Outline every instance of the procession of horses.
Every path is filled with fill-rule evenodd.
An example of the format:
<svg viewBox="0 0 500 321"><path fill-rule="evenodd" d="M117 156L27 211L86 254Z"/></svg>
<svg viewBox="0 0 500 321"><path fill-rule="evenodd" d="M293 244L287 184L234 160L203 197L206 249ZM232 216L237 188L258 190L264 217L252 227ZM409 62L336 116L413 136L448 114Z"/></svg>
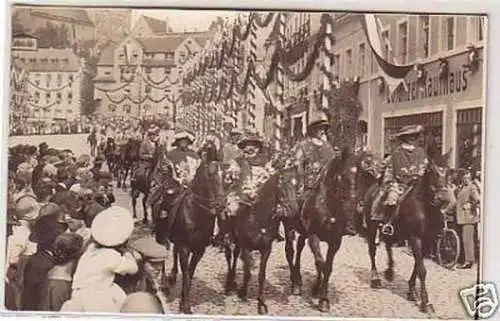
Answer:
<svg viewBox="0 0 500 321"><path fill-rule="evenodd" d="M175 283L179 263L182 274L182 287L180 305L180 313L191 314L190 288L197 266L207 247L214 243L214 232L216 228L227 232L230 241L223 243L228 268L225 289L227 294L235 291L242 300L246 300L253 261L252 252L257 251L260 255L258 278L258 314L268 313L264 289L268 260L281 225L284 227L286 256L290 272L290 292L295 295L302 295L301 255L307 240L314 257L317 275L312 288L312 295L319 299L318 308L325 313L331 308L328 296L330 278L334 269L334 258L341 245L346 225L352 224L357 216L362 217L371 261L371 288L381 288L381 281L376 262L376 241L380 236L381 222L370 219L370 205L380 185L380 180L367 164L373 157L371 153L364 151L355 151L346 145L333 157L327 161L319 173L314 187L305 199L300 197L297 187L298 175L295 166L281 166L259 188L252 203L241 203L235 215L228 216L225 210L226 199L231 190L220 164L220 159L217 146L209 142L202 147L200 164L188 188L174 178L175 167L166 165L167 175L163 177L161 198L149 208L147 202L152 176L139 184L132 178L131 191L133 210L135 216L136 198L143 193L144 223L148 223L148 212L152 213L152 226L157 241L163 244L173 243L172 253L174 265L168 278L164 275L161 287L165 292ZM445 155L438 153L433 139L427 139L425 149L428 160L424 175L415 179L403 194L397 205L398 216L393 235L382 235L388 257L387 268L384 272L385 279L392 281L394 277L394 261L392 255L392 245L403 240L407 241L413 255L414 267L408 282L407 300L415 301L420 297L420 311L432 313L434 308L429 302L426 286L426 271L424 259L442 228L443 218L441 212L445 199L440 198L441 191L446 188L446 172L449 153ZM118 187L126 188L126 177L139 159L140 141L130 139L121 149L107 156L109 166L118 181ZM235 281L238 258L243 262L243 282L239 288ZM153 169L165 156L167 150L158 146L153 157ZM320 242L325 242L329 245L325 259L321 253ZM327 211L318 210L316 202L325 202ZM362 198L369 200L360 210L359 205ZM417 277L420 282L420 294L416 289ZM324 190L326 198L318 197ZM169 218L165 218L164 212L169 212ZM170 231L166 237L162 233Z"/></svg>

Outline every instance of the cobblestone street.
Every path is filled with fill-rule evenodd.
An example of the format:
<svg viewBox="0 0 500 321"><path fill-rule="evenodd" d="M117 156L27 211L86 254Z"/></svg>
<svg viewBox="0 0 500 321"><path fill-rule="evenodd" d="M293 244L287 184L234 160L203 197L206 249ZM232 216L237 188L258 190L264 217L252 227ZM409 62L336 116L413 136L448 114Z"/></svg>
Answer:
<svg viewBox="0 0 500 321"><path fill-rule="evenodd" d="M383 281L383 289L370 289L370 266L367 245L364 240L358 237L345 237L342 245L335 259L330 285L331 312L327 314L320 313L316 308L317 300L310 297L310 291L315 275L313 256L306 245L302 258L302 270L305 292L302 297L291 296L289 286L289 273L285 258L284 243L275 243L269 262L267 273L267 280L265 288L270 315L279 316L320 316L329 315L339 317L382 317L423 318L429 317L419 312L417 304L406 300L407 283L414 261L404 248L395 248L394 255L396 266L395 282ZM226 270L224 254L216 248L209 247L199 265L193 282L192 295L194 313L201 314L255 315L257 311L257 267L252 270L252 279L249 286L249 302L243 302L235 295L225 297L223 288ZM458 291L475 283L475 270L448 270L438 266L434 261L426 260L427 282L430 300L436 311L436 317L447 319L468 318L458 296ZM172 312L178 313L180 290L180 276L170 296L171 301L168 305ZM117 205L130 208L130 199L127 193L116 189ZM386 255L382 245L378 248L378 268L382 273L386 266ZM142 225L138 225L135 233L147 236L150 232ZM242 275L240 262L236 281L241 283ZM138 202L137 211L142 214L142 205ZM169 258L167 265L169 270L172 262Z"/></svg>

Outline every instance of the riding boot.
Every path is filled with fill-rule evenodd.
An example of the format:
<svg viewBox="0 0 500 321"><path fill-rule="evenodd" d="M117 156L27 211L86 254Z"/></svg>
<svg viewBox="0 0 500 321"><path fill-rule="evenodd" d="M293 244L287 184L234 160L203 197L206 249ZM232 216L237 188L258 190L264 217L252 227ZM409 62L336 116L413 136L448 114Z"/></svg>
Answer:
<svg viewBox="0 0 500 321"><path fill-rule="evenodd" d="M381 231L384 235L391 236L395 235L394 234L394 229L393 222L397 219L396 214L396 210L395 206L391 206L387 205L386 208L387 213L389 214L389 218L386 224L383 225Z"/></svg>

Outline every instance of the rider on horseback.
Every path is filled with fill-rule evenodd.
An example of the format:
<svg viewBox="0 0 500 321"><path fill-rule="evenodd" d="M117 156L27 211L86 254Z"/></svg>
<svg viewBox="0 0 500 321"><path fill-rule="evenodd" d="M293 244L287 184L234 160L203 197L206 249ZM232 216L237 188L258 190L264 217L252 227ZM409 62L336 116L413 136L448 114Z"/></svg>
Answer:
<svg viewBox="0 0 500 321"><path fill-rule="evenodd" d="M400 146L395 149L391 156L387 157L385 171L381 190L375 199L372 208L372 219L384 221L384 213L389 213L389 220L382 228L382 233L390 236L394 234L394 228L392 224L398 217L397 205L402 196L411 188L411 183L424 175L428 162L427 156L423 148L416 145L419 137L423 130L423 127L419 125L411 125L403 127L395 136L401 141ZM383 204L384 208L379 211L380 203L385 194L387 195Z"/></svg>
<svg viewBox="0 0 500 321"><path fill-rule="evenodd" d="M336 154L335 150L328 141L327 136L327 131L329 128L329 121L322 115L316 119L311 121L307 129L307 137L296 145L294 149L294 156L297 167L299 183L298 184L301 203L304 203L313 193L317 186L321 172L326 165ZM326 199L326 190L321 189L319 199L316 204L318 212L327 212ZM356 234L355 228L347 223L345 233L351 235Z"/></svg>
<svg viewBox="0 0 500 321"><path fill-rule="evenodd" d="M176 148L172 150L167 154L165 159L160 159L154 170L152 177L150 197L148 201L150 205L155 206L159 201L162 196L162 187L165 182L166 176L164 174L168 166L171 166L173 171L173 178L179 182L183 189L190 184L199 165L200 160L198 154L189 147L193 143L195 139L193 134L186 130L178 129L175 134L172 146ZM174 222L175 215L171 215L166 211L162 211L162 217L168 221L166 225L162 227L168 231L161 231L164 239L168 238L170 228ZM180 195L179 191L170 191L166 193L173 196ZM165 240L156 240L161 243ZM172 199L175 201L176 197Z"/></svg>
<svg viewBox="0 0 500 321"><path fill-rule="evenodd" d="M151 127L148 131L148 137L142 141L139 151L139 162L138 167L133 178L135 181L139 178L147 178L151 169L152 165L153 156L156 148L156 142L158 131L156 128Z"/></svg>

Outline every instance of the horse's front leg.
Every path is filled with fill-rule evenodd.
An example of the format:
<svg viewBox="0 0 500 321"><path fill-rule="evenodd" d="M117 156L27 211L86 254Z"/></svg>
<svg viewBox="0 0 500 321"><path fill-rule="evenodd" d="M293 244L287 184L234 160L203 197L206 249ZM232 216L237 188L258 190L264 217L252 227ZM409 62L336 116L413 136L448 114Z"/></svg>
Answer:
<svg viewBox="0 0 500 321"><path fill-rule="evenodd" d="M147 204L147 200L149 193L145 193L142 199L143 211L143 223L146 224L148 223L148 215Z"/></svg>
<svg viewBox="0 0 500 321"><path fill-rule="evenodd" d="M297 240L295 257L294 270L295 287L295 291L294 295L301 295L302 293L302 288L303 282L302 284L301 267L301 255L303 250L305 246L306 238L304 235L300 234Z"/></svg>
<svg viewBox="0 0 500 321"><path fill-rule="evenodd" d="M225 290L226 295L228 295L237 289L237 285L235 281L236 270L238 255L239 257L240 249L236 246L232 251L231 247L226 245L224 248L227 266L228 270L226 279Z"/></svg>
<svg viewBox="0 0 500 321"><path fill-rule="evenodd" d="M258 278L258 313L261 315L268 313L268 309L265 303L264 292L264 288L266 277L266 272L267 264L272 248L272 240L267 247L261 251L261 257Z"/></svg>
<svg viewBox="0 0 500 321"><path fill-rule="evenodd" d="M420 305L420 311L424 313L430 313L431 318L434 312L435 312L432 304L429 303L428 295L426 287L426 268L424 264L423 250L422 243L422 239L418 237L410 237L409 241L413 254L415 262L416 272L420 281L420 296L421 300Z"/></svg>
<svg viewBox="0 0 500 321"><path fill-rule="evenodd" d="M178 248L179 254L179 258L182 274L182 286L180 302L179 311L184 314L192 314L191 306L190 301L190 292L191 284L189 260L190 251L186 246L182 246Z"/></svg>
<svg viewBox="0 0 500 321"><path fill-rule="evenodd" d="M175 285L178 273L178 266L179 254L178 247L174 242L173 247L173 264L170 273L167 278L167 283L169 287L173 287Z"/></svg>
<svg viewBox="0 0 500 321"><path fill-rule="evenodd" d="M388 281L392 282L394 279L394 261L393 257L392 240L386 240L385 242L385 246L387 254L388 260L388 265L387 269L384 272L384 276Z"/></svg>
<svg viewBox="0 0 500 321"><path fill-rule="evenodd" d="M290 273L291 289L291 293L294 294L295 290L295 277L293 260L294 258L294 249L293 238L294 234L293 231L289 225L290 224L284 224L285 232L285 247L286 259L289 267Z"/></svg>
<svg viewBox="0 0 500 321"><path fill-rule="evenodd" d="M325 263L321 253L320 244L320 239L315 235L313 234L309 236L308 243L315 260L315 265L317 273L315 282L312 289L312 293L313 297L318 297L320 289L322 283L324 267Z"/></svg>
<svg viewBox="0 0 500 321"><path fill-rule="evenodd" d="M382 284L381 283L381 279L376 266L376 252L377 248L376 243L376 237L378 226L378 222L369 220L367 228L367 237L368 247L371 264L371 277L370 284L371 288L380 288Z"/></svg>
<svg viewBox="0 0 500 321"><path fill-rule="evenodd" d="M137 200L139 192L136 190L132 189L131 194L132 203L133 213L133 218L137 218L137 214L136 210Z"/></svg>
<svg viewBox="0 0 500 321"><path fill-rule="evenodd" d="M248 290L248 286L251 276L251 271L252 259L250 251L247 249L241 249L241 258L243 262L244 275L243 279L243 283L239 291L238 292L238 296L241 300L246 301L247 299Z"/></svg>
<svg viewBox="0 0 500 321"><path fill-rule="evenodd" d="M323 278L321 287L320 292L320 297L318 307L321 312L330 312L330 303L328 297L328 291L329 279L332 271L333 265L333 259L341 245L342 239L340 236L339 238L329 242L328 245L328 249L326 257L326 261L324 265L323 274Z"/></svg>

